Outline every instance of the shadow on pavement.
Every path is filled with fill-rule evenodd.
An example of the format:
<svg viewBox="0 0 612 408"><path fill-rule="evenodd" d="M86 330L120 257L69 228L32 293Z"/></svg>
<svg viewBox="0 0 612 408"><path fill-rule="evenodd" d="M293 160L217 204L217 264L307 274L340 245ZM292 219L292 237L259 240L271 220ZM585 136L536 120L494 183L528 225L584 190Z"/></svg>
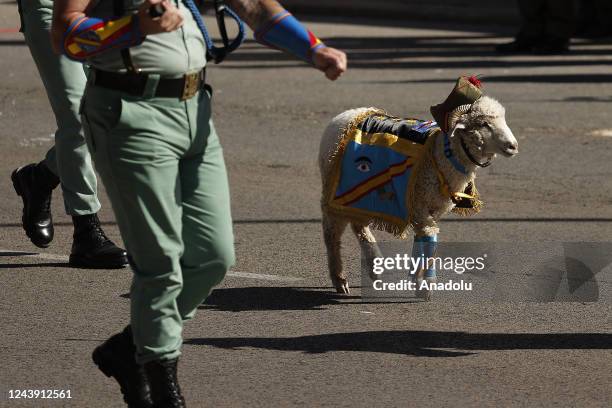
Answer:
<svg viewBox="0 0 612 408"><path fill-rule="evenodd" d="M4 264L0 264L0 269L18 269L39 268L44 268L48 267L55 268L73 268L66 262L46 262L42 263L18 263Z"/></svg>
<svg viewBox="0 0 612 408"><path fill-rule="evenodd" d="M306 289L291 287L244 287L240 288L221 288L215 289L200 309L237 312L244 311L271 310L325 310L324 306L344 303L348 300L360 300L359 296L349 296L337 294L332 288L319 288L319 290Z"/></svg>
<svg viewBox="0 0 612 408"><path fill-rule="evenodd" d="M612 82L612 74L591 74L581 73L579 74L562 74L540 75L524 74L526 75L483 76L481 79L487 82L526 83L534 82L549 83L608 83ZM419 79L397 80L387 80L369 81L369 83L382 84L398 84L421 83L447 83L448 79L438 78L432 79ZM582 100L582 102L590 102L587 100Z"/></svg>
<svg viewBox="0 0 612 408"><path fill-rule="evenodd" d="M396 16L392 16L385 13L384 17L376 16L369 12L366 17L357 13L351 13L352 10L342 9L342 14L330 15L330 13L323 14L305 13L300 18L301 21L310 23L311 22L324 23L338 25L351 25L381 27L387 28L391 27L412 29L437 30L455 32L470 32L488 34L494 34L510 36L516 34L517 28L514 24L509 24L487 23L483 21L473 22L457 19L451 21L443 20L439 20L439 16L428 16L433 18L423 19L422 16L411 15L412 19L401 15ZM397 3L403 0L396 0ZM299 10L297 14L302 14Z"/></svg>
<svg viewBox="0 0 612 408"><path fill-rule="evenodd" d="M545 102L590 102L588 103L595 102L608 103L612 102L612 96L588 97L590 96L578 96L574 97L568 97L561 100L549 100Z"/></svg>
<svg viewBox="0 0 612 408"><path fill-rule="evenodd" d="M0 40L0 47L5 46L24 46L26 45L24 40Z"/></svg>
<svg viewBox="0 0 612 408"><path fill-rule="evenodd" d="M235 312L248 311L300 310L325 310L324 306L340 304L377 304L382 302L364 302L359 300L360 296L341 295L336 293L333 288L309 287L245 287L241 288L217 288L198 309ZM400 303L409 303L418 302L418 300L402 299ZM130 299L130 293L123 293L120 297ZM352 287L355 289L360 287ZM387 301L383 303L391 303Z"/></svg>
<svg viewBox="0 0 612 408"><path fill-rule="evenodd" d="M325 306L344 304L371 304L392 303L388 300L382 301L362 301L360 296L337 294L332 287L305 288L295 287L243 287L241 288L223 288L215 289L206 301L198 308L207 310L226 311L236 312L245 311L304 310L326 310ZM420 303L420 299L401 299L395 303Z"/></svg>
<svg viewBox="0 0 612 408"><path fill-rule="evenodd" d="M412 70L435 69L452 69L473 71L482 68L502 68L506 69L517 68L548 67L597 66L609 64L611 60L607 59L598 60L594 59L578 59L520 60L490 59L478 59L483 56L474 55L472 61L446 59L438 61L424 61L412 60L396 61L392 59L400 57L393 56L377 61L370 59L358 61L349 54L350 67L364 69L393 69ZM247 63L243 64L227 65L223 69L249 69L294 68L302 65L300 63L280 63L272 64L262 62L267 59L261 58L262 64ZM426 80L413 80L404 82L429 83L437 81L447 83L450 79L436 79L430 81ZM531 76L527 74L519 79L510 82L524 81ZM364 80L368 83L382 83L377 81L370 81ZM501 75L498 82L503 82ZM275 59L270 55L269 61ZM546 79L546 75L538 77ZM608 53L612 55L612 49ZM578 73L576 77L583 75ZM485 77L487 82L489 77Z"/></svg>
<svg viewBox="0 0 612 408"><path fill-rule="evenodd" d="M431 357L458 357L477 354L473 351L490 350L569 350L574 349L583 350L592 349L607 350L612 349L612 334L602 333L553 333L549 334L529 333L477 333L426 331L403 331L378 331L337 333L296 337L204 338L188 339L184 344L210 346L226 349L236 349L244 347L283 351L301 351L307 353L321 353L341 351L373 352Z"/></svg>
<svg viewBox="0 0 612 408"><path fill-rule="evenodd" d="M612 54L612 44L611 40L592 42L582 42L574 44L570 52L560 58L556 57L527 55L526 58L517 58L507 55L500 55L495 52L496 38L502 38L495 35L464 35L458 34L443 36L364 37L345 37L341 36L325 38L327 44L347 52L351 67L367 69L408 69L412 70L433 69L454 69L540 67L559 67L608 65L610 61L608 57ZM226 66L232 69L271 68L270 62L277 62L271 66L278 68L288 68L302 65L291 56L256 45L250 40L245 47L229 57L228 61L241 63ZM419 60L419 58L445 58L442 60ZM583 46L596 43L596 48Z"/></svg>

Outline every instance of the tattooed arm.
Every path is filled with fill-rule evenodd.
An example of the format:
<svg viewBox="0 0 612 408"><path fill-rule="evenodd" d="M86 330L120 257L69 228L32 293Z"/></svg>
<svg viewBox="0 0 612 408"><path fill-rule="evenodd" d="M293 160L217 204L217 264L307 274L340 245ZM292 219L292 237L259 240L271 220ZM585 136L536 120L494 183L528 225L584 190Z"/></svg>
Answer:
<svg viewBox="0 0 612 408"><path fill-rule="evenodd" d="M278 13L284 11L284 9L276 0L227 0L226 3L246 22L249 27L256 31L270 21L273 16Z"/></svg>
<svg viewBox="0 0 612 408"><path fill-rule="evenodd" d="M227 4L254 30L256 39L261 43L270 47L279 49L295 56L311 64L324 73L331 80L335 80L346 71L347 62L345 53L336 49L328 47L311 32L303 26L275 0L227 0Z"/></svg>

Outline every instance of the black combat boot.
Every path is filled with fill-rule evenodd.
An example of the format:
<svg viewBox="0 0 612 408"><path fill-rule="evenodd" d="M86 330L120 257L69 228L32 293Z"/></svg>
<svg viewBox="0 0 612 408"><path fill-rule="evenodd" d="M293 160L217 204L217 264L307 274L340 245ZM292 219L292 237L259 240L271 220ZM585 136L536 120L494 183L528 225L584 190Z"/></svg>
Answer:
<svg viewBox="0 0 612 408"><path fill-rule="evenodd" d="M538 43L538 39L535 37L527 37L523 35L519 34L512 42L499 44L494 48L498 53L505 54L527 54L532 52L534 48Z"/></svg>
<svg viewBox="0 0 612 408"><path fill-rule="evenodd" d="M539 44L534 47L533 53L537 55L558 55L565 54L569 52L569 47L570 43L569 39L565 38L556 37L550 36L546 36Z"/></svg>
<svg viewBox="0 0 612 408"><path fill-rule="evenodd" d="M126 251L116 246L105 234L96 213L91 215L73 216L74 232L72 250L69 260L69 264L74 267L101 269L107 269L122 268L128 264L127 254Z"/></svg>
<svg viewBox="0 0 612 408"><path fill-rule="evenodd" d="M116 334L95 349L92 355L93 361L104 374L108 377L113 377L119 384L125 401L130 408L152 408L153 404L148 380L145 374L143 366L137 364L135 358L136 349L134 345L130 326L128 326L120 333Z"/></svg>
<svg viewBox="0 0 612 408"><path fill-rule="evenodd" d="M58 186L60 180L57 176L53 174L43 162L36 164L30 164L19 168L13 171L11 178L16 191L23 201L22 226L32 243L38 247L45 248L53 241L54 231L50 208L52 195L52 190Z"/></svg>
<svg viewBox="0 0 612 408"><path fill-rule="evenodd" d="M145 371L150 385L153 404L153 408L186 408L185 401L181 393L180 387L178 383L177 375L178 357L177 359L164 361L155 361L144 364Z"/></svg>

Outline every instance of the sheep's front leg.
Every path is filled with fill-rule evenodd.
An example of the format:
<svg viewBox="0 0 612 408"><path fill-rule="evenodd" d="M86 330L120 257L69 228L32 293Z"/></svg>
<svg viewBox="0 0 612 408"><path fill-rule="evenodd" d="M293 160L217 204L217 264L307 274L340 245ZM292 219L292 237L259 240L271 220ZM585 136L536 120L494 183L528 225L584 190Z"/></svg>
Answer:
<svg viewBox="0 0 612 408"><path fill-rule="evenodd" d="M373 281L379 278L373 272L373 266L374 258L382 257L380 249L373 234L368 226L359 224L351 223L351 227L359 243L369 271L369 278Z"/></svg>
<svg viewBox="0 0 612 408"><path fill-rule="evenodd" d="M328 264L330 277L338 293L349 294L349 289L347 277L344 273L342 264L341 253L341 237L348 223L347 221L330 215L324 211L322 219L324 239L327 252Z"/></svg>
<svg viewBox="0 0 612 408"><path fill-rule="evenodd" d="M433 259L435 257L437 248L437 235L432 233L426 235L417 233L414 238L412 257L420 260L419 267L412 276L416 283L416 296L429 301L431 300L431 291L427 286L432 283L436 283L436 270L435 263Z"/></svg>

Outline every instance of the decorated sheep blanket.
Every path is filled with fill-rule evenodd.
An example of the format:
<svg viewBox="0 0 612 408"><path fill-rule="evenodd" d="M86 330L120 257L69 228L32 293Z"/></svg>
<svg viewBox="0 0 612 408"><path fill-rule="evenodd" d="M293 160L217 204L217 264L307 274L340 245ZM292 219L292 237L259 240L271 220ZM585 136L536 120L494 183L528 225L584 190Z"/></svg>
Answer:
<svg viewBox="0 0 612 408"><path fill-rule="evenodd" d="M426 153L426 143L429 138L440 130L436 122L413 119L402 119L390 116L379 110L370 110L361 115L348 125L336 152L332 158L332 172L326 192L326 198L328 209L350 219L363 223L372 224L376 227L399 236L410 225L409 200L414 184L410 182L415 175L414 169Z"/></svg>

